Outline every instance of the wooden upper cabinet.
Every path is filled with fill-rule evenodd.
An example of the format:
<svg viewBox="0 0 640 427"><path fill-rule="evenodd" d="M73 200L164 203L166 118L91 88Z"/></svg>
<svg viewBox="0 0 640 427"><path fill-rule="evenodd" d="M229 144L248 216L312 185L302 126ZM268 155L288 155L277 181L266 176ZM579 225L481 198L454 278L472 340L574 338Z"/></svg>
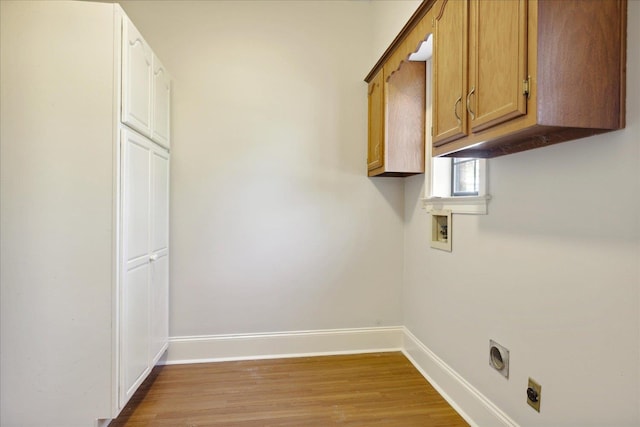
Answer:
<svg viewBox="0 0 640 427"><path fill-rule="evenodd" d="M434 81L433 88L433 141L439 145L446 142L460 138L467 134L467 115L466 111L467 75L467 0L445 0L436 6L437 14L434 19L433 68Z"/></svg>
<svg viewBox="0 0 640 427"><path fill-rule="evenodd" d="M477 132L526 113L526 95L523 91L523 83L526 79L526 32L527 28L526 13L526 0L444 0L436 6L437 11L434 21L434 64L433 141L436 146L461 138L472 132Z"/></svg>
<svg viewBox="0 0 640 427"><path fill-rule="evenodd" d="M384 147L384 79L383 70L380 71L369 84L368 91L368 171L370 171L383 167L384 161L383 153Z"/></svg>
<svg viewBox="0 0 640 427"><path fill-rule="evenodd" d="M424 173L425 158L426 78L424 62L400 61L398 70L385 66L369 84L369 131L368 176L392 176L401 177Z"/></svg>
<svg viewBox="0 0 640 427"><path fill-rule="evenodd" d="M577 0L469 0L464 2L468 5L468 74L466 102L469 125L466 135L453 137L435 133L433 156L473 157L489 158L559 143L623 128L625 111L626 27L627 0L587 1ZM452 5L461 2L451 0L445 5L444 18ZM435 73L435 88L441 88L441 74ZM449 53L436 50L436 62ZM441 101L435 98L434 105L440 107ZM446 43L436 39L436 46ZM434 115L434 124L441 119Z"/></svg>
<svg viewBox="0 0 640 427"><path fill-rule="evenodd" d="M477 132L519 116L526 114L526 94L523 86L527 76L527 23L526 0L470 0L469 38L469 82L466 103L471 122L471 132Z"/></svg>
<svg viewBox="0 0 640 427"><path fill-rule="evenodd" d="M433 32L432 155L440 156L490 158L620 129L625 126L627 0L588 1L584 0L425 0L366 78L369 83L384 69L387 88L385 95L386 115L383 157L384 168L389 168L391 148L394 144L392 132L411 134L405 126L419 126L405 119L414 115L415 104L398 102L391 103L391 83L399 63L405 64L408 55L416 49L416 43ZM410 88L409 74L400 73L402 86ZM393 122L402 116L399 128Z"/></svg>

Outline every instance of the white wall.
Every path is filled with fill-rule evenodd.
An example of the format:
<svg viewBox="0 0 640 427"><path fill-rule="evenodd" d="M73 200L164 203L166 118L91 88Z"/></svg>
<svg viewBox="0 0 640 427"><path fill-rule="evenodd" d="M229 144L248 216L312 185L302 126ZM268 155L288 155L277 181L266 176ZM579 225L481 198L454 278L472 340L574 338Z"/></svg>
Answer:
<svg viewBox="0 0 640 427"><path fill-rule="evenodd" d="M372 8L372 18L370 24L372 32L369 42L373 49L372 65L379 59L422 2L421 0L371 0L370 4Z"/></svg>
<svg viewBox="0 0 640 427"><path fill-rule="evenodd" d="M173 117L171 230L172 242L171 287L171 336L181 336L397 325L401 324L401 283L403 263L403 182L399 179L370 179L366 177L366 85L363 80L380 53L371 51L371 2L315 1L252 2L124 1L123 7L174 75Z"/></svg>
<svg viewBox="0 0 640 427"><path fill-rule="evenodd" d="M522 426L640 426L640 346L640 291L640 96L640 51L635 41L639 40L640 2L629 1L627 128L621 131L489 160L489 187L492 198L487 216L453 215L453 253L446 253L428 247L429 217L419 204L424 182L422 177L407 178L405 188L405 280L403 309L407 328L459 374ZM488 366L488 350L490 337L510 349L510 376L508 381ZM543 385L540 415L524 403L528 376Z"/></svg>

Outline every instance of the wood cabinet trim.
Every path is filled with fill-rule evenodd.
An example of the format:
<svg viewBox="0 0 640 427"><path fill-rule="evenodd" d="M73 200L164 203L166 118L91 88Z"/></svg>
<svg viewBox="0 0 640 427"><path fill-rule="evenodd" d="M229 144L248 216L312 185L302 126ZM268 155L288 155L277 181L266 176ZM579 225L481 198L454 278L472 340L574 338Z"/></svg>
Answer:
<svg viewBox="0 0 640 427"><path fill-rule="evenodd" d="M365 82L369 83L374 77L383 67L412 31L413 29L421 23L423 18L431 9L438 0L424 0L423 2L416 10L402 29L382 55L365 78Z"/></svg>
<svg viewBox="0 0 640 427"><path fill-rule="evenodd" d="M383 167L386 163L384 154L385 150L385 91L385 87L383 70L381 70L369 84L368 107L368 155L367 162L369 171Z"/></svg>
<svg viewBox="0 0 640 427"><path fill-rule="evenodd" d="M441 5L438 13L434 18L435 21L440 20L442 16L444 13L445 7L448 1L449 0L442 0L442 4Z"/></svg>

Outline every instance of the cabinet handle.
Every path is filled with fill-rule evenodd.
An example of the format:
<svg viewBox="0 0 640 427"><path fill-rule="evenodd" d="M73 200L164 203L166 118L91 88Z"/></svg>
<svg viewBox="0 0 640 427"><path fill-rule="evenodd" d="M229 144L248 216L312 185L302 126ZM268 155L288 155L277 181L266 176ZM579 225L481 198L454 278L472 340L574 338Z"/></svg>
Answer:
<svg viewBox="0 0 640 427"><path fill-rule="evenodd" d="M467 110L470 115L471 115L471 119L474 120L475 118L475 114L471 109L470 103L470 99L471 95L475 92L475 86L473 86L468 94L466 98Z"/></svg>
<svg viewBox="0 0 640 427"><path fill-rule="evenodd" d="M453 111L458 123L458 126L461 126L462 122L461 118L458 114L457 112L457 108L458 104L462 101L462 96L460 96L456 101L454 104L454 108Z"/></svg>
<svg viewBox="0 0 640 427"><path fill-rule="evenodd" d="M158 258L158 254L154 254L156 253L149 255L149 260L152 261L152 262L157 260Z"/></svg>

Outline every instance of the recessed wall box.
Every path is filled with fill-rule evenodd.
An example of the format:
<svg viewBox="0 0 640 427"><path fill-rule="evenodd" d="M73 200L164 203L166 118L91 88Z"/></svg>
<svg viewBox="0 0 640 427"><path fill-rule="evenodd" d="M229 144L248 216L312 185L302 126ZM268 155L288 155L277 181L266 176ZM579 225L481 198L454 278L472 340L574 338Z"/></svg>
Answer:
<svg viewBox="0 0 640 427"><path fill-rule="evenodd" d="M506 378L508 379L509 375L509 350L496 342L490 339L489 365L497 371Z"/></svg>
<svg viewBox="0 0 640 427"><path fill-rule="evenodd" d="M431 212L432 221L431 234L431 247L451 252L452 250L452 219L451 210L435 210Z"/></svg>

